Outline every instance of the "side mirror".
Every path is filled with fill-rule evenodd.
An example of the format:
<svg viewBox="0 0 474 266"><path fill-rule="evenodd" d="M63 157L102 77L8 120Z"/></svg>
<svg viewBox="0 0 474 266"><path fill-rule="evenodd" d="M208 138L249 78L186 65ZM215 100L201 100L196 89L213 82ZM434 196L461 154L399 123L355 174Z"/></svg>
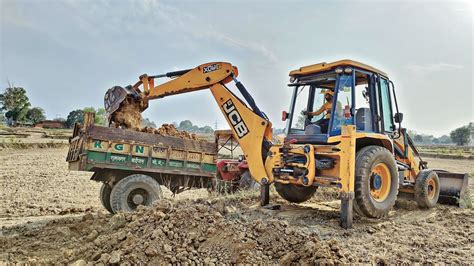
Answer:
<svg viewBox="0 0 474 266"><path fill-rule="evenodd" d="M403 113L397 113L394 115L394 119L396 123L401 123L403 120Z"/></svg>
<svg viewBox="0 0 474 266"><path fill-rule="evenodd" d="M289 115L289 113L285 111L282 111L282 121L286 121L288 119Z"/></svg>

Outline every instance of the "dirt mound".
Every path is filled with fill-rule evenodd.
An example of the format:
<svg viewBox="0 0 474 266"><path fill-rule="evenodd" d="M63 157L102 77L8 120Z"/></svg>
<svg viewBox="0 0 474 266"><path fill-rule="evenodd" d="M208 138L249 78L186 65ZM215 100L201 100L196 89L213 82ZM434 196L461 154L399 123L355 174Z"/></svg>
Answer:
<svg viewBox="0 0 474 266"><path fill-rule="evenodd" d="M288 264L294 262L316 262L329 263L340 262L342 255L338 253L337 242L321 242L316 234L308 234L295 227L290 227L287 222L274 219L264 220L260 218L250 219L239 212L249 208L241 203L230 204L222 199L202 200L178 202L163 201L151 208L141 208L134 214L118 214L106 219L102 213L86 215L80 220L55 221L40 229L22 232L15 238L4 238L0 244L10 248L6 251L20 261L69 263L77 261L111 263L150 263L154 264L183 263L191 264L230 263L277 263ZM40 251L44 259L45 249L62 251L55 254L50 253L46 260L34 257ZM32 237L36 239L47 239L47 241L31 241Z"/></svg>
<svg viewBox="0 0 474 266"><path fill-rule="evenodd" d="M159 128L144 127L139 131L143 132L157 134L165 136L169 136L178 137L184 139L189 139L196 140L198 139L195 134L190 133L185 131L180 131L172 124L164 124Z"/></svg>

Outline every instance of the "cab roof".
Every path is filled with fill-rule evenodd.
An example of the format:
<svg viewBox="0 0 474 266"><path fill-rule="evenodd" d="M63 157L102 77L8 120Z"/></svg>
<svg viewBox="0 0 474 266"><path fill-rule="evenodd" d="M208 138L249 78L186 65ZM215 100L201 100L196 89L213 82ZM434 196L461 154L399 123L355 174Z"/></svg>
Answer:
<svg viewBox="0 0 474 266"><path fill-rule="evenodd" d="M301 67L298 69L294 70L289 73L289 76L295 77L302 76L330 70L340 66L350 66L379 74L383 76L388 77L386 73L380 70L365 64L353 60L346 59L328 63L324 62L316 64Z"/></svg>

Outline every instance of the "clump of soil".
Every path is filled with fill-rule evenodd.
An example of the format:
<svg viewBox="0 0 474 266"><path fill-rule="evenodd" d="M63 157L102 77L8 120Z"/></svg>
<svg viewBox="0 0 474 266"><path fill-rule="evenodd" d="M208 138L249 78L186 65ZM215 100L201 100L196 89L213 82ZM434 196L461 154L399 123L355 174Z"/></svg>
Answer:
<svg viewBox="0 0 474 266"><path fill-rule="evenodd" d="M164 124L159 128L145 127L140 130L142 132L157 134L165 136L171 136L186 139L198 140L195 134L184 131L180 131L172 124Z"/></svg>
<svg viewBox="0 0 474 266"><path fill-rule="evenodd" d="M119 109L112 114L112 121L114 126L153 134L157 134L165 136L169 136L178 137L184 139L188 139L197 140L196 135L185 131L180 131L172 124L163 124L160 128L144 127L142 129L142 118L141 113L144 109L143 107L146 103L136 101L132 99L126 99L121 105Z"/></svg>
<svg viewBox="0 0 474 266"><path fill-rule="evenodd" d="M140 130L142 121L141 111L143 110L142 103L128 98L123 102L122 102L119 108L112 115L111 122L112 120L115 127L119 127L136 130Z"/></svg>

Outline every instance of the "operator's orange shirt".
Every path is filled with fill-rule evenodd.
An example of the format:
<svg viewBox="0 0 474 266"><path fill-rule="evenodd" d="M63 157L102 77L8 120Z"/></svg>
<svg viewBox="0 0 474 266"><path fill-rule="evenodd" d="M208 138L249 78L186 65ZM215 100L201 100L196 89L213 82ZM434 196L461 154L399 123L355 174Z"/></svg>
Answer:
<svg viewBox="0 0 474 266"><path fill-rule="evenodd" d="M326 115L323 117L326 119L330 119L332 106L332 101L328 101L322 105L317 111L311 112L308 114L313 115L319 115L324 112L326 112Z"/></svg>

